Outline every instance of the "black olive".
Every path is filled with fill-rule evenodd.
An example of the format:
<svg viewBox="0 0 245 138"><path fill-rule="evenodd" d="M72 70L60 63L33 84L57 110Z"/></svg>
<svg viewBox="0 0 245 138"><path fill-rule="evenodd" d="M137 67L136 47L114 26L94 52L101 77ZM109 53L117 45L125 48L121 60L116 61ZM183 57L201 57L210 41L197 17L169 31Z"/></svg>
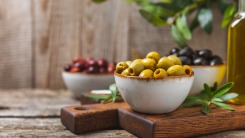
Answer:
<svg viewBox="0 0 245 138"><path fill-rule="evenodd" d="M205 50L200 50L198 54L199 56L205 58L206 59L210 59L212 56L212 51L208 49L203 49Z"/></svg>
<svg viewBox="0 0 245 138"><path fill-rule="evenodd" d="M198 58L196 58L193 62L194 65L208 65L208 61L204 58L200 57Z"/></svg>
<svg viewBox="0 0 245 138"><path fill-rule="evenodd" d="M179 58L182 62L183 65L191 65L192 63L192 62L191 58L190 58L186 56L179 56Z"/></svg>
<svg viewBox="0 0 245 138"><path fill-rule="evenodd" d="M200 50L195 50L194 53L196 55L198 55Z"/></svg>
<svg viewBox="0 0 245 138"><path fill-rule="evenodd" d="M64 66L64 70L66 71L70 71L72 67L72 65L68 64Z"/></svg>
<svg viewBox="0 0 245 138"><path fill-rule="evenodd" d="M174 48L170 50L169 54L172 55L178 55L176 54L180 51L179 48Z"/></svg>
<svg viewBox="0 0 245 138"><path fill-rule="evenodd" d="M216 55L214 56L213 56L209 62L209 63L211 66L215 65L219 65L224 63L223 62L221 58L222 57L220 57Z"/></svg>
<svg viewBox="0 0 245 138"><path fill-rule="evenodd" d="M181 49L178 54L178 56L186 56L190 57L193 53L193 49L189 47L184 47L186 48Z"/></svg>
<svg viewBox="0 0 245 138"><path fill-rule="evenodd" d="M199 57L197 54L193 54L190 56L192 60L195 60L196 58L200 58Z"/></svg>

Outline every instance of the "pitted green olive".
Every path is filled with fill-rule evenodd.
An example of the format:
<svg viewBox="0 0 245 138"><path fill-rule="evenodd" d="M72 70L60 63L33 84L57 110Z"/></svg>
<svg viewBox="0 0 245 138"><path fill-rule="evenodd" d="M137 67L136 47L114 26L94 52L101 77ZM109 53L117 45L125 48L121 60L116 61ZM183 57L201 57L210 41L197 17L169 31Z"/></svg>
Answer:
<svg viewBox="0 0 245 138"><path fill-rule="evenodd" d="M156 52L149 52L146 57L146 58L150 58L155 60L157 64L157 62L158 62L160 58L160 54Z"/></svg>
<svg viewBox="0 0 245 138"><path fill-rule="evenodd" d="M149 69L153 71L156 69L156 61L154 59L148 58L146 58L141 61L144 66L145 69Z"/></svg>
<svg viewBox="0 0 245 138"><path fill-rule="evenodd" d="M168 76L168 72L167 74L166 70L162 69L163 68L159 68L155 70L154 74L154 78L160 78L167 77Z"/></svg>
<svg viewBox="0 0 245 138"><path fill-rule="evenodd" d="M174 76L185 75L185 71L183 67L179 65L176 65L169 67L167 71L167 72L170 76Z"/></svg>
<svg viewBox="0 0 245 138"><path fill-rule="evenodd" d="M153 77L153 71L149 69L146 69L142 71L139 75L139 77L149 78Z"/></svg>
<svg viewBox="0 0 245 138"><path fill-rule="evenodd" d="M138 60L135 60L131 63L129 67L129 71L131 76L138 76L141 72L142 71L144 70L144 66L141 61L142 60L136 59Z"/></svg>
<svg viewBox="0 0 245 138"><path fill-rule="evenodd" d="M128 65L124 62L119 62L116 66L116 72L120 74L126 69L128 68Z"/></svg>
<svg viewBox="0 0 245 138"><path fill-rule="evenodd" d="M121 75L130 76L129 68L128 68L124 70L121 74Z"/></svg>
<svg viewBox="0 0 245 138"><path fill-rule="evenodd" d="M171 55L167 57L168 59L172 60L175 65L182 65L182 63L180 59L176 56L175 55Z"/></svg>
<svg viewBox="0 0 245 138"><path fill-rule="evenodd" d="M170 67L174 65L174 62L168 58L166 57L161 58L158 62L157 67L158 68L162 68L166 70Z"/></svg>
<svg viewBox="0 0 245 138"><path fill-rule="evenodd" d="M186 65L183 66L183 67L185 71L186 76L187 75L191 75L192 73L192 68L190 66Z"/></svg>

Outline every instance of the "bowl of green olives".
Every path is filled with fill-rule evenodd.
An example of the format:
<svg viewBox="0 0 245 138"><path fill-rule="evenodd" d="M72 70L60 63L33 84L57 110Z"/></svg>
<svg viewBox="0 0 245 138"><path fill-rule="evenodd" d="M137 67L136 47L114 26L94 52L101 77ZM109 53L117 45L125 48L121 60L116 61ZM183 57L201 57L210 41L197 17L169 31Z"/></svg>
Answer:
<svg viewBox="0 0 245 138"><path fill-rule="evenodd" d="M194 80L194 73L190 66L182 65L181 60L177 57L173 55L166 57L162 57L156 52L151 52L143 59L138 59L131 61L119 62L116 66L116 70L114 73L115 81L118 89L121 95L125 102L127 102L132 109L141 113L158 114L171 112L178 108L186 98L188 95Z"/></svg>
<svg viewBox="0 0 245 138"><path fill-rule="evenodd" d="M64 71L62 72L62 76L65 84L68 89L73 93L75 98L79 98L83 92L90 92L91 90L95 90L108 89L110 85L114 83L114 77L113 73L115 70L115 64L111 63L106 60L101 58L101 59L96 60L92 58L87 58L78 57L74 58L71 64L68 64L64 66Z"/></svg>
<svg viewBox="0 0 245 138"><path fill-rule="evenodd" d="M220 85L223 79L225 74L226 66L220 56L216 55L209 49L194 50L190 47L186 47L182 49L176 48L172 48L169 52L170 55L175 55L180 59L182 63L190 66L195 73L194 81L189 95L195 95L200 94L203 88L203 84L205 83L209 85L209 86L213 86L216 82L219 86Z"/></svg>

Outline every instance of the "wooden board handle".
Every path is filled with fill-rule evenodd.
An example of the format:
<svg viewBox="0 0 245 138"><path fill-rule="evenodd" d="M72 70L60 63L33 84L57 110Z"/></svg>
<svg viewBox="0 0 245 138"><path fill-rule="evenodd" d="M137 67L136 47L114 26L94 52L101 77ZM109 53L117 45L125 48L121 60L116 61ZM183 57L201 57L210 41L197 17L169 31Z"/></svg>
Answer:
<svg viewBox="0 0 245 138"><path fill-rule="evenodd" d="M76 134L97 130L110 129L115 128L119 128L118 117L118 113L117 109L120 108L128 108L128 105L125 103L111 103L107 104L100 104L82 105L78 105L65 107L61 109L61 121L64 126L65 126L74 133Z"/></svg>

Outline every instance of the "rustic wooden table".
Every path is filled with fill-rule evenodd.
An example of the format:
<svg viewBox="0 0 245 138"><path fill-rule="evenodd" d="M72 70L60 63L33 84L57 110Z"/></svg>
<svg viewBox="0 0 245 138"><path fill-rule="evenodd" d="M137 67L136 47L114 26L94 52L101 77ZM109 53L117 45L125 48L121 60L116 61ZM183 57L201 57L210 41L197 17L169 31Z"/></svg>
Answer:
<svg viewBox="0 0 245 138"><path fill-rule="evenodd" d="M70 105L79 104L79 101L74 100L71 94L67 91L57 91L34 89L21 89L17 90L0 90L0 137L63 137L105 137L122 138L135 137L135 136L123 130L106 130L93 132L80 135L75 135L69 131L64 128L60 121L59 114L60 116L60 108L66 106ZM204 136L201 138L214 138L227 137L238 138L245 137L245 130L241 130L239 131L233 131Z"/></svg>

